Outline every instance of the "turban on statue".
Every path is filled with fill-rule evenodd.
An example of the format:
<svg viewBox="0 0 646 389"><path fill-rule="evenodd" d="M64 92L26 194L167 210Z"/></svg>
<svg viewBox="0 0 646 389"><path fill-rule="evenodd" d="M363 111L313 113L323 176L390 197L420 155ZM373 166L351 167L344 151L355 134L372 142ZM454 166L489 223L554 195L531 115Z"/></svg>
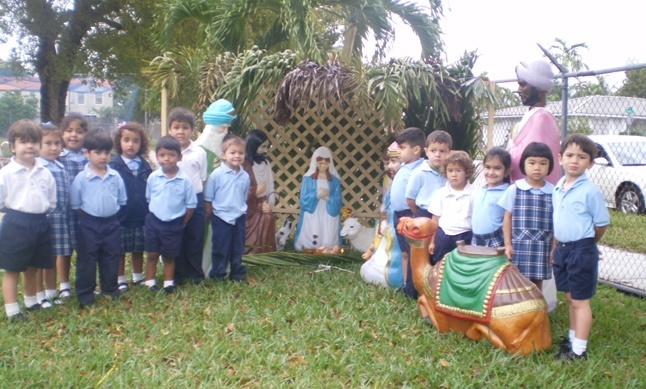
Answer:
<svg viewBox="0 0 646 389"><path fill-rule="evenodd" d="M235 110L232 104L228 101L223 99L219 99L211 104L208 108L203 115L203 119L205 124L217 126L224 125L229 125L237 117L235 114Z"/></svg>
<svg viewBox="0 0 646 389"><path fill-rule="evenodd" d="M519 79L524 81L542 91L549 92L553 85L553 73L549 64L543 60L538 60L528 64L522 63L516 67L516 73Z"/></svg>
<svg viewBox="0 0 646 389"><path fill-rule="evenodd" d="M388 148L388 156L389 158L393 158L398 157L398 151L399 147L397 143L395 142L393 142Z"/></svg>

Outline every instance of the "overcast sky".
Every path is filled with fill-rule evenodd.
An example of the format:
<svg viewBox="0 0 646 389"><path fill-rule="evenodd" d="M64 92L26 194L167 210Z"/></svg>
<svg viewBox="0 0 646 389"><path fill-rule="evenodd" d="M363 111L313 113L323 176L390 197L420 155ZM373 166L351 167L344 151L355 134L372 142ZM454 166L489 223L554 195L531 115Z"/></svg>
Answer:
<svg viewBox="0 0 646 389"><path fill-rule="evenodd" d="M646 2L639 0L614 0L605 2L584 0L546 0L531 2L519 0L444 0L444 16L441 23L445 48L449 63L457 60L464 51L477 49L480 55L474 73L479 74L486 71L493 80L515 78L514 68L521 61L528 62L542 57L542 53L536 44L549 48L557 36L568 44L586 43L589 48L580 50L583 60L593 70L624 66L630 63L646 63L646 48L644 28L646 16ZM410 29L397 28L397 42L393 45L392 56L401 57L419 55L420 49ZM421 0L412 0L419 4L429 3Z"/></svg>

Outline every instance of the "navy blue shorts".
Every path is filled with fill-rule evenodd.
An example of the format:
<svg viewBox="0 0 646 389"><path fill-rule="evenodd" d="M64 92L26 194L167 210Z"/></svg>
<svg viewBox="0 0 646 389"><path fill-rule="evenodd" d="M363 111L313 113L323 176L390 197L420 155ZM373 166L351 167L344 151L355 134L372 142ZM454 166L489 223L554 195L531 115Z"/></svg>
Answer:
<svg viewBox="0 0 646 389"><path fill-rule="evenodd" d="M588 238L572 242L564 243L558 242L554 252L554 256L553 269L557 290L563 292L569 292L573 300L587 300L594 296L596 289L598 270L599 253L596 243L593 238Z"/></svg>
<svg viewBox="0 0 646 389"><path fill-rule="evenodd" d="M151 212L146 215L144 232L145 240L145 251L149 253L159 253L166 258L175 258L179 256L181 249L183 226L183 216L167 222L161 221Z"/></svg>
<svg viewBox="0 0 646 389"><path fill-rule="evenodd" d="M45 213L41 214L32 214L9 209L3 218L0 228L0 268L12 272L24 272L29 267L49 269L53 268L53 257L51 237L51 227Z"/></svg>

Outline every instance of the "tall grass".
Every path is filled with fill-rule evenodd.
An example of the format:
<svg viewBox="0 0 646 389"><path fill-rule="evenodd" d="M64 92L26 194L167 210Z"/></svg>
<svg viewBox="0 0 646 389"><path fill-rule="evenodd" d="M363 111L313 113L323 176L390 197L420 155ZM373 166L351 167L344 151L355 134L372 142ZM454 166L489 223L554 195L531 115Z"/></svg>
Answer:
<svg viewBox="0 0 646 389"><path fill-rule="evenodd" d="M0 326L0 387L61 387L277 387L290 386L307 388L330 387L564 387L571 388L604 387L642 387L646 381L646 333L646 301L601 285L592 305L595 318L590 341L588 361L568 364L553 361L553 352L517 357L495 349L486 341L476 343L457 334L439 334L420 317L415 302L394 291L364 284L358 275L359 263L345 266L356 273L334 270L315 272L310 268L273 268L254 266L248 267L249 283L208 283L180 288L175 296L153 293L143 288L129 290L122 300L115 302L101 298L90 310L80 310L75 300L64 306L30 314L27 324L3 322ZM550 316L554 338L567 332L567 308L562 302Z"/></svg>

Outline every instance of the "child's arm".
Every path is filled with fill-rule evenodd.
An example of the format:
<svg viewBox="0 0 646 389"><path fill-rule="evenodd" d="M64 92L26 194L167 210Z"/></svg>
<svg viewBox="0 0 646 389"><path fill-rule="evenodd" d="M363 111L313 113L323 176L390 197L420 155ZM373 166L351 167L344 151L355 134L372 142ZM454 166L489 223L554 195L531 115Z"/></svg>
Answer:
<svg viewBox="0 0 646 389"><path fill-rule="evenodd" d="M512 215L510 211L505 211L503 222L503 230L505 249L505 254L508 259L511 260L513 255L513 250L511 234L512 226Z"/></svg>
<svg viewBox="0 0 646 389"><path fill-rule="evenodd" d="M205 218L206 222L209 222L211 218L212 212L212 203L207 201L204 202Z"/></svg>
<svg viewBox="0 0 646 389"><path fill-rule="evenodd" d="M435 245L434 239L435 241L435 234L434 234L431 239L431 240L428 251L429 251L429 254L433 254ZM436 222L438 225L440 217L436 215L433 215L432 217L432 221Z"/></svg>
<svg viewBox="0 0 646 389"><path fill-rule="evenodd" d="M605 232L607 229L608 225L604 225L606 226L599 226L601 227L595 226L594 228L595 234L594 238L595 242L599 242L605 233Z"/></svg>
<svg viewBox="0 0 646 389"><path fill-rule="evenodd" d="M183 226L185 227L192 216L194 212L194 209L192 208L187 208L183 220Z"/></svg>
<svg viewBox="0 0 646 389"><path fill-rule="evenodd" d="M406 202L408 206L413 213L414 215L417 211L418 207L416 206L415 199L407 198L406 197Z"/></svg>

